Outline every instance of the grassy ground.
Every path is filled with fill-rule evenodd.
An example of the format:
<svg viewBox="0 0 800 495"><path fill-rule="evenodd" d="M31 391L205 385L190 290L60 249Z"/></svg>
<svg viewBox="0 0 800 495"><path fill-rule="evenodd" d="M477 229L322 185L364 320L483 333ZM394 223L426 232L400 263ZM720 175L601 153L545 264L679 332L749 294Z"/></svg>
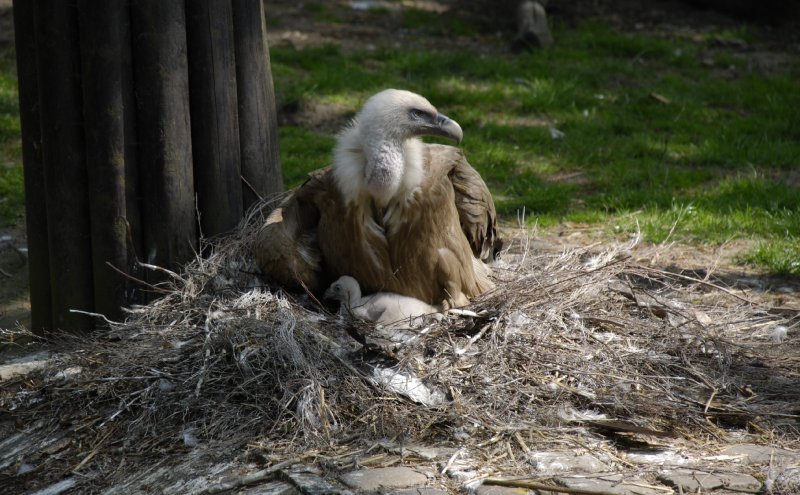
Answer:
<svg viewBox="0 0 800 495"><path fill-rule="evenodd" d="M13 46L0 46L0 228L16 224L21 220L23 209L23 183L21 161L21 145L17 85L15 70L15 58Z"/></svg>
<svg viewBox="0 0 800 495"><path fill-rule="evenodd" d="M459 121L466 133L462 147L491 187L500 211L510 220L524 207L530 220L546 228L567 221L607 226L609 235L641 230L647 240L661 242L668 238L693 243L718 243L740 238L758 241L742 261L752 262L773 273L800 275L800 83L800 64L795 61L776 70L761 70L741 48L757 35L747 30L709 32L687 39L643 33L622 34L604 24L588 22L567 28L555 24L556 47L515 56L455 50L381 48L351 52L330 46L299 49L274 45L271 50L278 93L285 106L311 102L342 108L345 114L353 113L367 96L385 87L403 87L426 95L439 109ZM282 127L282 152L290 186L300 182L306 172L326 164L333 144L328 128L318 132L303 127ZM430 27L432 14L413 13L403 19L409 29ZM462 35L466 28L462 22L437 26L443 35Z"/></svg>
<svg viewBox="0 0 800 495"><path fill-rule="evenodd" d="M620 32L605 24L591 21L568 27L555 22L556 45L552 49L516 55L459 49L446 45L422 48L385 44L346 51L333 46L290 47L274 43L271 52L276 89L283 114L303 106L334 108L344 122L370 94L386 87L402 87L421 93L464 127L466 155L489 183L501 213L512 221L523 208L528 219L545 228L572 222L604 227L609 235L623 235L640 228L646 239L658 243L668 238L691 243L719 243L734 239L753 239L755 247L742 258L772 273L800 275L800 83L800 63L795 59L762 69L751 52L741 48L759 42L755 28L721 29L690 36ZM0 224L7 226L20 222L23 201L18 112L12 47L0 52ZM308 171L327 165L333 143L332 128L288 123L281 128L281 149L288 187L300 183ZM400 20L403 28L443 39L477 36L474 27L463 19L407 9ZM305 7L318 22L346 22L324 3L310 3ZM369 14L377 23L391 12L376 9Z"/></svg>

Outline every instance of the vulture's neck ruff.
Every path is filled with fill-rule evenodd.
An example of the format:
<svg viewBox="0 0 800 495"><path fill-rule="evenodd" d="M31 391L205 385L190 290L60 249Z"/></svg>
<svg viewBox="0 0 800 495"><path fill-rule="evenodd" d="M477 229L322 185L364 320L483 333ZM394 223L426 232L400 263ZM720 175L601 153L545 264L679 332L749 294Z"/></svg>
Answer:
<svg viewBox="0 0 800 495"><path fill-rule="evenodd" d="M440 113L422 96L407 91L388 89L377 94L369 99L350 125L340 134L334 151L333 172L337 187L347 204L365 205L371 200L374 206L381 209L404 203L421 183L425 176L423 145L419 137L424 135L448 137L460 142L463 135L459 124Z"/></svg>

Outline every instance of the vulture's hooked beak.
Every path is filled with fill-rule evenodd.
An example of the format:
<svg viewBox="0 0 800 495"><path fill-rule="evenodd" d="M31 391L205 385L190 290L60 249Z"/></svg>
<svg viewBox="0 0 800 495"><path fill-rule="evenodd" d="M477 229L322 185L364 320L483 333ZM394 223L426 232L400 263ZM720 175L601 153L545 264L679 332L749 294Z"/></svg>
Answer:
<svg viewBox="0 0 800 495"><path fill-rule="evenodd" d="M455 121L443 114L439 113L432 122L424 127L425 133L434 136L439 136L451 139L460 144L463 138L463 132L459 124Z"/></svg>

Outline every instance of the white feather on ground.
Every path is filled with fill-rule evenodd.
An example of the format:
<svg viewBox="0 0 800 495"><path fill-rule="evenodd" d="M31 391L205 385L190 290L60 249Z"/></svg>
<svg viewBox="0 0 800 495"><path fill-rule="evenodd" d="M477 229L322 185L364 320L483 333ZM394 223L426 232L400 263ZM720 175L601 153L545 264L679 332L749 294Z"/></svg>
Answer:
<svg viewBox="0 0 800 495"><path fill-rule="evenodd" d="M441 309L415 298L393 293L382 292L362 297L359 282L352 277L348 276L342 276L333 283L325 292L325 298L337 300L342 303L340 312L350 312L353 316L389 327L415 328L423 324L426 316L438 320L442 318Z"/></svg>

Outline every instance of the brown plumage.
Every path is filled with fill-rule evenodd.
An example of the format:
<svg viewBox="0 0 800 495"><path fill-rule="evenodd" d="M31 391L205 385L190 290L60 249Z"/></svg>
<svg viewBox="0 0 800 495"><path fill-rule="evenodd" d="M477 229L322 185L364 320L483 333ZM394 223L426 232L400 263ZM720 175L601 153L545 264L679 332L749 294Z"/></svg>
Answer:
<svg viewBox="0 0 800 495"><path fill-rule="evenodd" d="M332 167L316 171L270 215L255 251L257 261L265 276L282 284L320 292L342 275L352 275L366 292L393 292L447 307L460 306L492 287L484 261L492 259L496 242L495 211L491 196L481 177L467 162L461 150L450 146L425 144L417 138L422 135L446 136L460 142L462 131L459 125L440 113L425 99L408 91L386 90L369 99L351 125L339 135Z"/></svg>

